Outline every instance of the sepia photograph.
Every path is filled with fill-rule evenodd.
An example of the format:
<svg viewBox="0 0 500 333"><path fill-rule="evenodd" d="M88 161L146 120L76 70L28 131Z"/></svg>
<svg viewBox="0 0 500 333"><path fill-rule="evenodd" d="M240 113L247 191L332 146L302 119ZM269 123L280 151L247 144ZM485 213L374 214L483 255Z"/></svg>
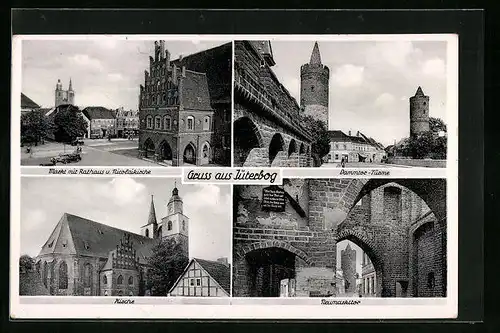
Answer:
<svg viewBox="0 0 500 333"><path fill-rule="evenodd" d="M447 228L446 179L284 179L283 186L233 185L233 297L270 297L373 298L442 298L447 297Z"/></svg>
<svg viewBox="0 0 500 333"><path fill-rule="evenodd" d="M183 185L178 178L57 178L23 177L21 181L21 215L20 228L21 240L19 264L19 292L21 296L91 296L230 297L231 234L230 211L230 187L213 185Z"/></svg>
<svg viewBox="0 0 500 333"><path fill-rule="evenodd" d="M79 166L231 166L231 108L232 42L199 39L187 40L144 40L118 36L81 38L34 39L26 38L22 40L22 70L20 123L21 165L48 166L67 164Z"/></svg>
<svg viewBox="0 0 500 333"><path fill-rule="evenodd" d="M341 40L302 41L273 39L269 40L235 40L234 123L234 166L243 166L360 168L367 167L446 167L447 149L448 81L448 40L407 40L399 39L379 41L373 38L351 40L347 37Z"/></svg>

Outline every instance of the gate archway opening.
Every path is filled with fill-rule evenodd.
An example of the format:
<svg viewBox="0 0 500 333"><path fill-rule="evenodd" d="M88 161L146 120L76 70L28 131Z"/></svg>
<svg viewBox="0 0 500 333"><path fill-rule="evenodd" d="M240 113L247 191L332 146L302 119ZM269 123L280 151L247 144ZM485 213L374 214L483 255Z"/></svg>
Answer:
<svg viewBox="0 0 500 333"><path fill-rule="evenodd" d="M144 143L144 155L147 159L148 158L154 157L155 153L155 146L153 142L149 137Z"/></svg>
<svg viewBox="0 0 500 333"><path fill-rule="evenodd" d="M167 161L171 161L172 159L172 150L170 146L166 140L163 140L160 144L160 155L162 160Z"/></svg>
<svg viewBox="0 0 500 333"><path fill-rule="evenodd" d="M269 161L271 165L279 152L280 151L284 151L284 149L285 143L283 138L280 133L275 133L277 134L274 134L271 140L269 147Z"/></svg>
<svg viewBox="0 0 500 333"><path fill-rule="evenodd" d="M251 251L245 255L245 261L248 266L249 291L250 297L278 297L283 296L282 285L288 283L291 279L295 279L295 254L287 250L276 247L264 248Z"/></svg>
<svg viewBox="0 0 500 333"><path fill-rule="evenodd" d="M288 157L289 157L294 153L297 151L296 142L293 138L290 142L288 150Z"/></svg>
<svg viewBox="0 0 500 333"><path fill-rule="evenodd" d="M183 159L184 163L196 165L196 150L193 144L191 143L190 143L184 148Z"/></svg>
<svg viewBox="0 0 500 333"><path fill-rule="evenodd" d="M337 297L383 297L382 287L382 283L383 271L381 263L372 248L366 243L353 235L344 235L337 240L337 265L335 274L336 286L336 293Z"/></svg>
<svg viewBox="0 0 500 333"><path fill-rule="evenodd" d="M242 117L234 122L234 147L235 151L234 156L234 160L235 166L243 166L250 153L253 148L262 148L262 139L258 129L256 125L247 117Z"/></svg>
<svg viewBox="0 0 500 333"><path fill-rule="evenodd" d="M201 165L205 165L210 163L210 159L211 153L210 144L207 142L206 142L202 145L201 154Z"/></svg>

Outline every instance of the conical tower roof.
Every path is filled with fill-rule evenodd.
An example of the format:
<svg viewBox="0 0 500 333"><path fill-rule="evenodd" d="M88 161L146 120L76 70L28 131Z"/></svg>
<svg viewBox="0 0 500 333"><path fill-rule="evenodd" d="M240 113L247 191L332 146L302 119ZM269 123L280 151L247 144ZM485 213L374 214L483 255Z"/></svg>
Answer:
<svg viewBox="0 0 500 333"><path fill-rule="evenodd" d="M70 91L74 90L72 88L72 81L70 77L69 86L69 91Z"/></svg>
<svg viewBox="0 0 500 333"><path fill-rule="evenodd" d="M150 210L148 218L148 225L151 224L157 224L157 220L155 210L154 204L153 195L151 195L151 201Z"/></svg>
<svg viewBox="0 0 500 333"><path fill-rule="evenodd" d="M317 64L315 65L321 64L321 57L318 44L319 43L315 42L309 63L312 64Z"/></svg>
<svg viewBox="0 0 500 333"><path fill-rule="evenodd" d="M415 94L415 96L425 96L421 87L419 86Z"/></svg>

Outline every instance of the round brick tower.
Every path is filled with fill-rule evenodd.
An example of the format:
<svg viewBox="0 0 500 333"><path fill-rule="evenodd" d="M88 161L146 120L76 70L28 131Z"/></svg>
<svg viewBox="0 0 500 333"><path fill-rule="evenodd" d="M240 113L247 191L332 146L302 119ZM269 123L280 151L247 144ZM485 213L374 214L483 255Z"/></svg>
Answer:
<svg viewBox="0 0 500 333"><path fill-rule="evenodd" d="M305 115L311 115L313 118L324 121L328 129L328 113L329 91L329 68L321 63L321 58L318 43L315 42L309 63L305 64L301 66L301 106Z"/></svg>
<svg viewBox="0 0 500 333"><path fill-rule="evenodd" d="M429 96L425 96L420 86L418 88L414 96L410 97L410 136L418 135L429 131Z"/></svg>

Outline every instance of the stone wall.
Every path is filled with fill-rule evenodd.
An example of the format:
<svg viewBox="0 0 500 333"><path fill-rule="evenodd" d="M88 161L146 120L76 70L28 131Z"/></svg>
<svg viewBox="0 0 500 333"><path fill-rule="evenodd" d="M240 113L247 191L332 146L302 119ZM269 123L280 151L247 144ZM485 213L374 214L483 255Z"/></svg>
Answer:
<svg viewBox="0 0 500 333"><path fill-rule="evenodd" d="M423 159L419 159L399 158L389 157L388 159L388 163L391 164L408 166L419 167L441 168L445 168L446 166L446 160Z"/></svg>

